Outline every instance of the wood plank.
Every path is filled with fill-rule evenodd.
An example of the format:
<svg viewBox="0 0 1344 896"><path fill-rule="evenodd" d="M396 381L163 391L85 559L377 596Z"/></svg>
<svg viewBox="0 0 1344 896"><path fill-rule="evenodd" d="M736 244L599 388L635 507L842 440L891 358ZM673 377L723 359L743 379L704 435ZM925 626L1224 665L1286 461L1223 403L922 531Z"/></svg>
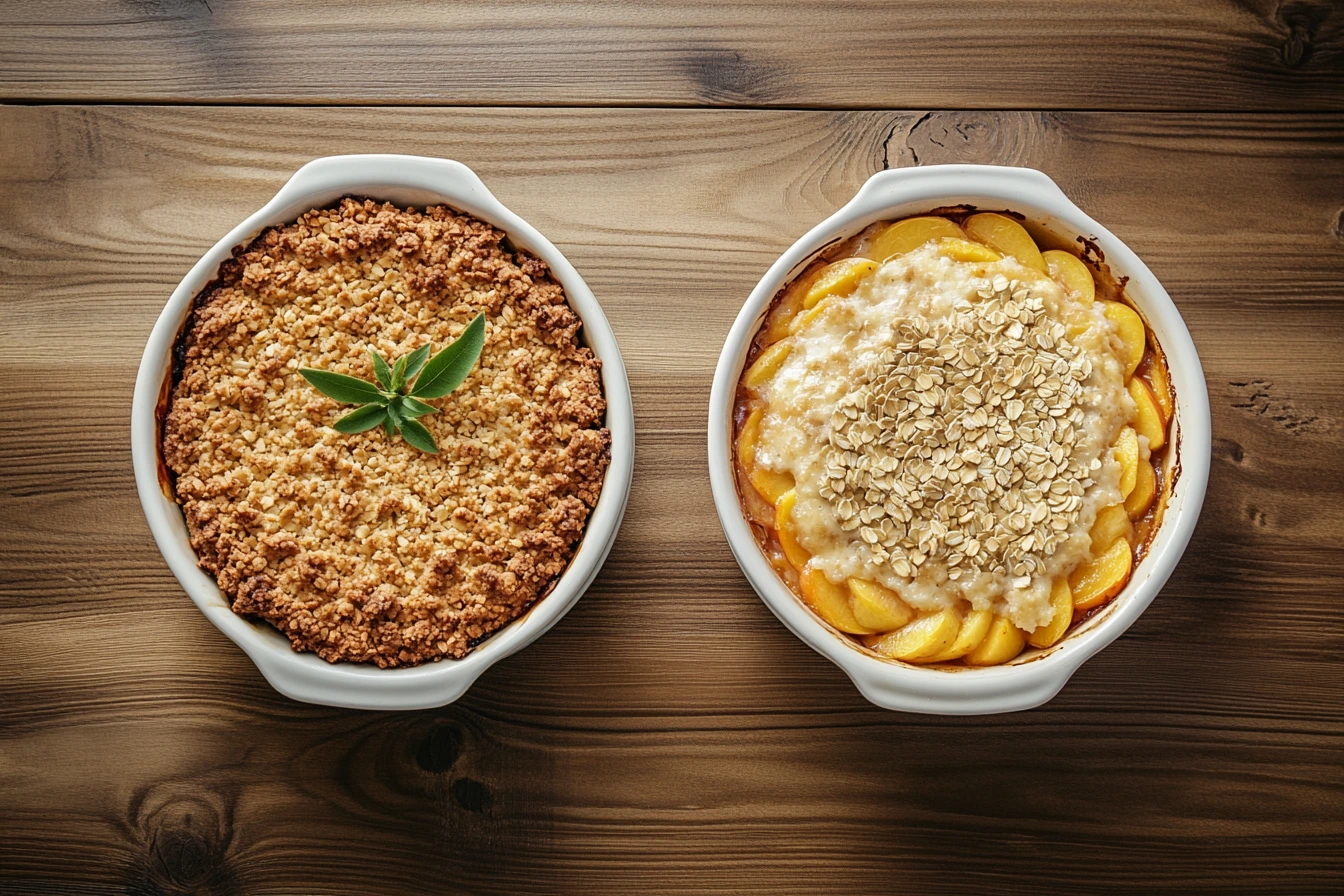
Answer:
<svg viewBox="0 0 1344 896"><path fill-rule="evenodd" d="M1344 408L1343 116L605 110L0 108L0 190L6 213L0 236L0 811L0 893L209 892L746 893L906 890L922 893L1108 892L1295 893L1336 891L1343 876L1344 619L1339 612L1344 483L1337 470ZM369 714L306 706L279 697L181 593L153 546L133 492L127 414L138 355L159 307L196 258L310 157L333 152L390 150L453 156L475 167L501 199L548 234L583 272L608 312L630 369L640 436L631 506L617 546L593 589L545 639L493 668L459 704L427 713ZM886 713L866 704L841 673L795 640L751 593L720 536L704 471L705 402L721 338L757 277L786 245L882 167L964 159L1040 166L1146 259L1173 294L1201 350L1214 409L1215 451L1209 498L1191 549L1155 605L1044 709L1005 717L942 719Z"/></svg>
<svg viewBox="0 0 1344 896"><path fill-rule="evenodd" d="M847 3L678 0L632 3L557 3L544 0L498 0L453 4L383 0L347 5L301 0L278 7L263 0L152 0L148 2L12 0L0 6L0 98L45 101L384 103L491 105L700 105L853 108L959 108L1333 110L1344 108L1344 9L1327 2L1129 0L1087 5L1059 0L996 0L969 7L946 0Z"/></svg>

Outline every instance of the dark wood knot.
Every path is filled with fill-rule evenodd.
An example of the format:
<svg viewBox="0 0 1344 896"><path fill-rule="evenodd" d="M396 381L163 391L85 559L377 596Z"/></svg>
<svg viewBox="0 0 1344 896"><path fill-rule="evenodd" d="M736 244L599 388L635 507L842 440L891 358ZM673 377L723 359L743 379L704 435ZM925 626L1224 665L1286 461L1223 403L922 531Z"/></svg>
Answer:
<svg viewBox="0 0 1344 896"><path fill-rule="evenodd" d="M710 103L739 102L765 102L775 91L781 74L773 66L750 60L738 51L720 48L706 48L689 51L682 59L680 66L687 77L695 82L696 90L701 99Z"/></svg>
<svg viewBox="0 0 1344 896"><path fill-rule="evenodd" d="M1313 55L1316 38L1320 26L1329 13L1328 7L1309 3L1289 3L1279 8L1277 15L1281 26L1287 30L1287 35L1280 48L1280 59L1287 68L1297 68L1307 63Z"/></svg>
<svg viewBox="0 0 1344 896"><path fill-rule="evenodd" d="M493 798L489 787L483 783L470 778L459 778L452 786L451 790L453 798L460 807L470 812L481 814L488 813L493 803Z"/></svg>
<svg viewBox="0 0 1344 896"><path fill-rule="evenodd" d="M416 762L421 769L432 774L441 774L452 768L461 753L461 737L455 729L446 725L440 725L430 730L420 743L416 751Z"/></svg>
<svg viewBox="0 0 1344 896"><path fill-rule="evenodd" d="M142 845L127 877L127 891L136 894L208 894L212 896L233 896L243 891L228 861L228 853L232 838L232 805L219 794L207 791L188 794L164 792L161 787L138 795L131 808L131 820Z"/></svg>

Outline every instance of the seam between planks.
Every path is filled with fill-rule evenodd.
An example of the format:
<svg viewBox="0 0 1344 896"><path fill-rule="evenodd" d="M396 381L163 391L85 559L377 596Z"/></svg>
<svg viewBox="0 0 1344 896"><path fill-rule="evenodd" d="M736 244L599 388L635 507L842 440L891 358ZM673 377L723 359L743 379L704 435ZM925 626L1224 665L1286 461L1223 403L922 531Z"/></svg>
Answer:
<svg viewBox="0 0 1344 896"><path fill-rule="evenodd" d="M642 110L764 112L878 112L927 110L977 112L1084 114L1215 115L1233 117L1344 117L1344 107L1302 109L1182 108L1143 106L1081 107L971 105L967 106L899 106L862 104L846 105L808 104L718 104L666 102L550 103L449 101L443 100L409 101L401 99L390 101L347 99L338 100L204 99L125 100L90 98L37 98L0 96L0 106L29 107L256 108L319 109L327 108L434 109L468 108L473 109L566 110Z"/></svg>

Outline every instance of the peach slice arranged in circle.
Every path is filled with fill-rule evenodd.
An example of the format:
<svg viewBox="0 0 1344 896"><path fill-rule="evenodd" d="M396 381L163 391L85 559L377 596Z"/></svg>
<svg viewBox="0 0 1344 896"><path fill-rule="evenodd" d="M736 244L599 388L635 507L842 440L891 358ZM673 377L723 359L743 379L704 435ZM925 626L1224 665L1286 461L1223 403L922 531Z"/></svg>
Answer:
<svg viewBox="0 0 1344 896"><path fill-rule="evenodd" d="M1052 585L1050 603L1053 611L1053 615L1050 622L1037 628L1028 635L1028 643L1037 648L1043 648L1051 646L1060 640L1072 621L1074 606L1072 592L1066 579L1058 579Z"/></svg>
<svg viewBox="0 0 1344 896"><path fill-rule="evenodd" d="M1138 465L1135 488L1124 501L1124 508L1130 518L1138 518L1142 516L1151 504L1156 494L1156 480L1154 468L1150 462L1142 462Z"/></svg>
<svg viewBox="0 0 1344 896"><path fill-rule="evenodd" d="M795 568L802 569L811 558L809 553L799 545L792 519L792 513L796 500L796 490L790 489L779 500L776 506L776 515L775 522L777 535L786 558Z"/></svg>
<svg viewBox="0 0 1344 896"><path fill-rule="evenodd" d="M979 610L972 610L964 616L956 638L949 648L928 658L927 663L948 662L965 656L975 650L985 639L991 627L994 617L993 611L989 607Z"/></svg>
<svg viewBox="0 0 1344 896"><path fill-rule="evenodd" d="M806 566L800 575L800 589L805 600L824 620L839 630L852 634L868 634L872 631L864 626L854 617L849 598L850 591L845 587L830 582L820 570L814 566Z"/></svg>
<svg viewBox="0 0 1344 896"><path fill-rule="evenodd" d="M1026 643L1026 634L1007 618L1002 616L996 616L983 640L966 658L967 664L975 666L997 665L1013 658L1020 654Z"/></svg>
<svg viewBox="0 0 1344 896"><path fill-rule="evenodd" d="M804 308L808 309L812 308L825 297L835 294L844 294L852 291L862 279L877 269L878 264L872 260L854 257L835 262L823 269L821 273L808 291L803 301Z"/></svg>
<svg viewBox="0 0 1344 896"><path fill-rule="evenodd" d="M1143 357L1146 339L1144 325L1138 314L1130 307L1121 303L1108 301L1104 303L1103 310L1106 316L1115 326L1122 345L1120 356L1124 366L1126 378L1132 376Z"/></svg>
<svg viewBox="0 0 1344 896"><path fill-rule="evenodd" d="M916 615L914 610L893 591L877 583L860 579L850 578L847 583L851 594L851 606L855 617L858 622L873 631L892 631L906 625Z"/></svg>
<svg viewBox="0 0 1344 896"><path fill-rule="evenodd" d="M1042 253L1042 257L1052 278L1061 284L1072 294L1087 304L1091 304L1095 299L1095 283L1091 273L1087 267L1077 256L1062 250L1051 250Z"/></svg>
<svg viewBox="0 0 1344 896"><path fill-rule="evenodd" d="M871 240L867 255L880 262L917 249L934 239L949 238L965 240L966 234L961 228L947 218L925 216L906 219L892 224Z"/></svg>
<svg viewBox="0 0 1344 896"><path fill-rule="evenodd" d="M1135 487L1139 457L1137 435L1133 427L1125 426L1121 432L1114 449L1116 459L1121 466L1120 489L1122 497L1127 497Z"/></svg>
<svg viewBox="0 0 1344 896"><path fill-rule="evenodd" d="M1160 449L1166 442L1165 426L1161 412L1151 391L1143 381L1137 377L1129 379L1128 390L1137 407L1137 412L1134 428L1138 435L1147 437L1150 452Z"/></svg>
<svg viewBox="0 0 1344 896"><path fill-rule="evenodd" d="M989 247L963 239L950 237L938 240L937 245L939 254L958 262L986 263L1000 260L1003 256Z"/></svg>
<svg viewBox="0 0 1344 896"><path fill-rule="evenodd" d="M743 378L743 384L751 389L758 389L772 378L787 357L792 347L792 343L786 339L775 343L763 351L747 371Z"/></svg>
<svg viewBox="0 0 1344 896"><path fill-rule="evenodd" d="M1105 551L1081 564L1070 575L1068 580L1073 596L1075 609L1089 609L1104 603L1117 594L1128 580L1132 563L1132 554L1130 546L1126 540L1120 539Z"/></svg>
<svg viewBox="0 0 1344 896"><path fill-rule="evenodd" d="M1125 506L1117 504L1102 508L1098 513L1089 534L1093 551L1098 552L1110 546L1120 539L1130 542L1133 536L1132 522Z"/></svg>
<svg viewBox="0 0 1344 896"><path fill-rule="evenodd" d="M927 657L932 657L948 649L954 643L961 628L961 616L955 608L948 608L937 613L919 618L879 640L874 649L885 656L909 662L918 662Z"/></svg>
<svg viewBox="0 0 1344 896"><path fill-rule="evenodd" d="M1038 247L1030 235L1020 223L1003 215L992 213L980 213L967 218L963 226L966 233L972 238L1016 259L1025 266L1042 274L1047 274L1046 264Z"/></svg>

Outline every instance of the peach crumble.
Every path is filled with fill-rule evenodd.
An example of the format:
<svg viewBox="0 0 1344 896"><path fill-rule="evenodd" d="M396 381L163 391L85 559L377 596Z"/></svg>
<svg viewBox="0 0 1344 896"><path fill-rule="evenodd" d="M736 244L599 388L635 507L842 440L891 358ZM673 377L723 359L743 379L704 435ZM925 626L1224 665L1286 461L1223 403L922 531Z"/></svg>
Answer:
<svg viewBox="0 0 1344 896"><path fill-rule="evenodd" d="M347 198L336 207L309 211L292 224L269 228L220 267L219 277L198 296L179 341L171 393L163 424L162 452L202 570L212 574L235 612L274 624L298 651L311 651L328 661L370 662L389 668L460 657L547 594L574 554L601 489L611 452L598 359L578 339L580 323L543 261L508 244L505 234L484 222L441 205L418 210ZM430 343L436 351L456 339L479 312L485 316L485 342L477 364L457 391L434 402L437 412L420 418L438 443L439 455L426 454L379 428L347 436L330 425L349 409L312 388L296 371L311 366L373 381L371 349L395 357Z"/></svg>
<svg viewBox="0 0 1344 896"><path fill-rule="evenodd" d="M1138 313L1124 301L1123 289L1070 251L1040 249L1025 227L1006 215L965 211L877 224L819 258L778 295L757 335L738 389L736 466L743 503L758 538L783 578L821 618L883 656L911 663L993 665L1014 659L1026 646L1048 647L1122 590L1161 507L1160 458L1172 409L1165 367Z"/></svg>

